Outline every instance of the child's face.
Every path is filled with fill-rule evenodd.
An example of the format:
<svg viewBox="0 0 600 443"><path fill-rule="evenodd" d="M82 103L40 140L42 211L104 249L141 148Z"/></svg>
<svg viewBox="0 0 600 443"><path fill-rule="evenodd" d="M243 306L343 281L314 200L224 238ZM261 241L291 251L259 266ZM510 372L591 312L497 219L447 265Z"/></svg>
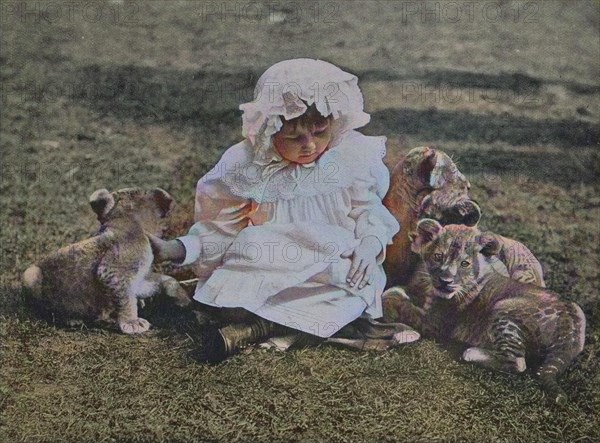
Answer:
<svg viewBox="0 0 600 443"><path fill-rule="evenodd" d="M331 140L331 119L318 116L321 118L314 118L304 119L300 118L288 121L284 120L282 128L273 137L273 144L278 153L287 161L303 164L308 164L314 162L327 148Z"/></svg>

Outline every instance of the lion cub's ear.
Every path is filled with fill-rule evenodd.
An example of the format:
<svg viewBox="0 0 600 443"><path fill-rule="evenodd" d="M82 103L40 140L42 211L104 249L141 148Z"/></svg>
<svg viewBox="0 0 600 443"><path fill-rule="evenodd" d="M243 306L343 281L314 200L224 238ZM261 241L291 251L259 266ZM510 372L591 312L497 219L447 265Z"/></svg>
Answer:
<svg viewBox="0 0 600 443"><path fill-rule="evenodd" d="M494 234L490 233L482 233L477 239L477 243L481 246L480 253L487 257L499 254L500 248L500 244L497 238Z"/></svg>
<svg viewBox="0 0 600 443"><path fill-rule="evenodd" d="M98 219L101 220L105 218L108 213L112 210L115 205L115 200L111 193L106 189L99 189L94 192L89 198L89 202L93 210L97 215Z"/></svg>
<svg viewBox="0 0 600 443"><path fill-rule="evenodd" d="M166 217L174 206L174 200L168 192L160 188L153 189L153 196L158 207L161 213L161 217Z"/></svg>
<svg viewBox="0 0 600 443"><path fill-rule="evenodd" d="M411 250L416 253L420 253L422 247L429 243L442 232L444 228L443 228L441 224L435 220L431 219L423 219L418 222L417 227L416 233L411 234L410 237L412 241Z"/></svg>

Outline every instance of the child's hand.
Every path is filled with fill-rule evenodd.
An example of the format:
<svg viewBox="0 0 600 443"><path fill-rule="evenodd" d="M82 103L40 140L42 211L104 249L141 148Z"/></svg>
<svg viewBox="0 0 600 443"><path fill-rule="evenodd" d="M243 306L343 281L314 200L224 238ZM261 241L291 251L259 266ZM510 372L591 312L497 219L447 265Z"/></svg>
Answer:
<svg viewBox="0 0 600 443"><path fill-rule="evenodd" d="M183 262L186 253L185 248L181 242L177 240L166 241L161 239L158 237L146 232L146 234L150 242L154 255L154 262L171 261L177 263Z"/></svg>
<svg viewBox="0 0 600 443"><path fill-rule="evenodd" d="M376 268L376 257L382 250L381 242L374 236L367 236L362 239L359 245L352 249L346 251L341 254L341 258L351 258L352 262L351 267L346 280L351 287L357 285L360 290L366 285L371 284Z"/></svg>

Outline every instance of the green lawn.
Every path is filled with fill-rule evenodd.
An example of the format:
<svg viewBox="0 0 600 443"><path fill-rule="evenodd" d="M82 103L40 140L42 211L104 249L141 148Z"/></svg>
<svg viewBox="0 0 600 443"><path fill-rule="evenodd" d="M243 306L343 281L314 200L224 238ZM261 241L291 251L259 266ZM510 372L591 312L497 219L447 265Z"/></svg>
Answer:
<svg viewBox="0 0 600 443"><path fill-rule="evenodd" d="M427 2L438 21L425 14L421 3L397 1L282 3L251 10L247 3L104 1L95 3L26 2L28 14L19 15L23 3L2 2L0 72L2 88L0 150L0 442L317 441L600 442L600 262L600 124L599 2L470 2L472 15L448 9L458 2ZM278 60L302 56L326 59L358 75L372 121L363 132L388 136L389 164L413 146L434 144L451 154L472 183L473 195L485 212L480 225L526 243L543 264L548 286L583 307L588 319L585 350L560 381L572 400L563 410L549 405L532 376L512 377L459 363L456 352L427 339L383 354L359 353L324 347L282 353L253 351L212 367L194 361L199 334L185 313L149 306L146 316L155 327L143 337L130 337L97 328L66 330L35 319L23 307L18 278L24 269L43 254L90 235L97 226L87 198L97 188L117 189L128 186L161 186L173 194L182 208L190 208L195 183L241 135L239 104L249 99L258 75Z"/></svg>

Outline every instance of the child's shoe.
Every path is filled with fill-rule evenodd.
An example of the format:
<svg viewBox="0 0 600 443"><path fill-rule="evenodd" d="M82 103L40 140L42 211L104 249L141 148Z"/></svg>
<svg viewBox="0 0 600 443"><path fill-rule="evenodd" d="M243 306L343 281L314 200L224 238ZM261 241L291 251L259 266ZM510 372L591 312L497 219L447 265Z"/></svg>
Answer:
<svg viewBox="0 0 600 443"><path fill-rule="evenodd" d="M204 330L202 347L203 345L202 360L211 363L218 363L233 355L237 354L240 350L246 346L260 342L274 335L275 331L275 324L271 322L261 319L257 319L251 323L229 325L220 329L216 327L209 327Z"/></svg>

